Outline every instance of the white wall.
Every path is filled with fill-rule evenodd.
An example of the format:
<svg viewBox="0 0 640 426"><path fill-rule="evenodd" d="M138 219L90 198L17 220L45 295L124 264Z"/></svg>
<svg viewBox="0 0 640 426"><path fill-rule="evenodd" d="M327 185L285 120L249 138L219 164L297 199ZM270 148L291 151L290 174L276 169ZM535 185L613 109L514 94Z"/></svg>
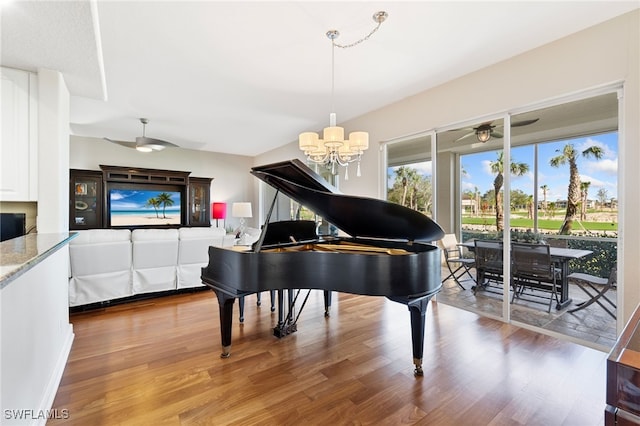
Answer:
<svg viewBox="0 0 640 426"><path fill-rule="evenodd" d="M637 220L640 215L640 198L635 183L640 181L640 115L640 10L632 12L505 61L408 98L344 123L345 131L366 130L370 133L370 149L365 153L362 164L362 177L341 182L341 190L346 193L377 197L379 187L380 142L403 136L440 128L463 121L526 106L615 82L624 82L625 96L621 113L625 118L620 133L620 164L619 197L621 201L621 241L619 252L624 256L618 270L623 270L624 304L617 307L621 325L626 322L640 301L640 263L636 261L640 256L640 227ZM254 162L261 163L289 158L297 149L297 141L257 157ZM437 197L449 197L447 193Z"/></svg>
<svg viewBox="0 0 640 426"><path fill-rule="evenodd" d="M37 227L39 233L55 233L68 231L69 211L68 195L69 167L69 110L70 96L62 75L56 71L41 69L38 72L38 208Z"/></svg>
<svg viewBox="0 0 640 426"><path fill-rule="evenodd" d="M237 226L239 221L231 216L231 203L238 201L254 201L254 186L252 182L256 180L249 172L254 161L251 157L215 153L183 149L168 149L159 152L145 153L111 143L102 139L71 136L70 145L70 169L100 170L100 165L123 166L184 171L191 171L190 177L204 177L213 178L211 185L211 202L226 201L228 206L226 224ZM254 226L257 222L255 217L247 221L248 226Z"/></svg>
<svg viewBox="0 0 640 426"><path fill-rule="evenodd" d="M68 319L68 244L64 246L2 289L1 296L2 305L1 314L1 343L2 347L1 366L1 399L0 403L2 410L0 423L10 425L45 424L46 418L42 414L51 408L73 341L73 330Z"/></svg>

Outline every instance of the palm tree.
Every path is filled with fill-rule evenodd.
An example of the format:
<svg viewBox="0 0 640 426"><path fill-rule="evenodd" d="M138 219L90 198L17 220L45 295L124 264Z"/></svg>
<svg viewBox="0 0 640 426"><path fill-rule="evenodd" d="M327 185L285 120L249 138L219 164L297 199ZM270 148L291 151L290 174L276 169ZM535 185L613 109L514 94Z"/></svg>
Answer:
<svg viewBox="0 0 640 426"><path fill-rule="evenodd" d="M570 171L567 201L567 207L564 221L560 229L559 234L564 235L570 234L578 209L578 205L580 201L580 176L578 170L577 161L578 153L571 143L566 145L558 156L551 158L550 163L551 167L559 167L565 164L569 164ZM597 146L592 146L580 152L583 157L588 158L592 156L597 159L601 159L603 154L603 149ZM560 153L560 150L555 151Z"/></svg>
<svg viewBox="0 0 640 426"><path fill-rule="evenodd" d="M502 231L503 227L504 215L502 203L502 194L501 190L504 182L504 152L499 150L497 160L490 163L490 166L492 173L496 174L493 185L494 185L495 206L496 212L496 223L497 231ZM519 163L511 162L510 167L510 172L512 175L521 176L529 171L529 165L525 163Z"/></svg>
<svg viewBox="0 0 640 426"><path fill-rule="evenodd" d="M527 198L527 217L530 219L534 218L533 217L533 206L534 204L533 195L529 195Z"/></svg>
<svg viewBox="0 0 640 426"><path fill-rule="evenodd" d="M166 218L165 211L166 207L168 206L172 206L174 203L173 199L172 199L170 194L166 193L162 193L158 194L157 199L160 205L161 203L163 207L162 209L163 213L163 218Z"/></svg>
<svg viewBox="0 0 640 426"><path fill-rule="evenodd" d="M541 190L542 188L543 194L543 209L546 214L548 214L547 211L548 208L547 203L547 194L549 189L548 185L545 184L540 187Z"/></svg>
<svg viewBox="0 0 640 426"><path fill-rule="evenodd" d="M157 218L159 218L158 209L160 205L160 202L155 198L151 198L147 200L147 204L148 206L152 206L154 208L156 215Z"/></svg>
<svg viewBox="0 0 640 426"><path fill-rule="evenodd" d="M398 168L394 171L395 177L392 187L388 189L387 197L388 201L391 201L418 211L424 211L426 215L431 210L432 196L432 186L430 176L422 176L416 168L403 166Z"/></svg>
<svg viewBox="0 0 640 426"><path fill-rule="evenodd" d="M586 215L588 200L588 191L591 184L590 180L585 182L580 182L581 198L581 220L586 220Z"/></svg>

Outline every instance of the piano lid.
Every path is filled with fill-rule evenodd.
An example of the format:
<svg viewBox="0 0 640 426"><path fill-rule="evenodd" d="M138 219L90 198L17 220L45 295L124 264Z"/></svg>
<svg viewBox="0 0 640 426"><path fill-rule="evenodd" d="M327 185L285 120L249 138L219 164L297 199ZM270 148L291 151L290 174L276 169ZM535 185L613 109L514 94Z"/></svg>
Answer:
<svg viewBox="0 0 640 426"><path fill-rule="evenodd" d="M333 186L298 159L286 161L252 168L251 173L268 184L316 213L352 237L363 237L414 241L418 240L433 241L441 239L444 235L442 228L435 222L423 214L403 206L383 200L342 194Z"/></svg>

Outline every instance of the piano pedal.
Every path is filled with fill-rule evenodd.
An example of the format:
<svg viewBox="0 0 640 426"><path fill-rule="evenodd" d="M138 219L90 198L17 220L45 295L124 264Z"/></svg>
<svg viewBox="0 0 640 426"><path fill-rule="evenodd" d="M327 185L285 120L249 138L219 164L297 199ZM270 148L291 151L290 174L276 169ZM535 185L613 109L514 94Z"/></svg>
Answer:
<svg viewBox="0 0 640 426"><path fill-rule="evenodd" d="M284 337L297 331L297 325L294 323L295 324L281 325L274 327L273 332L274 336L280 338Z"/></svg>

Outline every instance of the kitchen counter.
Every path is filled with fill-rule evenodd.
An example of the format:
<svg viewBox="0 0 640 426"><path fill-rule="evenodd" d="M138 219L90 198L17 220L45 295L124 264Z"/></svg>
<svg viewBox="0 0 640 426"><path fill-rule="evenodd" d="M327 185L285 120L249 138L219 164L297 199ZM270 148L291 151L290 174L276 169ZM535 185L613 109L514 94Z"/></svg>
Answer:
<svg viewBox="0 0 640 426"><path fill-rule="evenodd" d="M27 235L9 240L0 243L0 289L3 289L13 281L55 252L61 247L77 236L77 233L51 233L37 234Z"/></svg>

